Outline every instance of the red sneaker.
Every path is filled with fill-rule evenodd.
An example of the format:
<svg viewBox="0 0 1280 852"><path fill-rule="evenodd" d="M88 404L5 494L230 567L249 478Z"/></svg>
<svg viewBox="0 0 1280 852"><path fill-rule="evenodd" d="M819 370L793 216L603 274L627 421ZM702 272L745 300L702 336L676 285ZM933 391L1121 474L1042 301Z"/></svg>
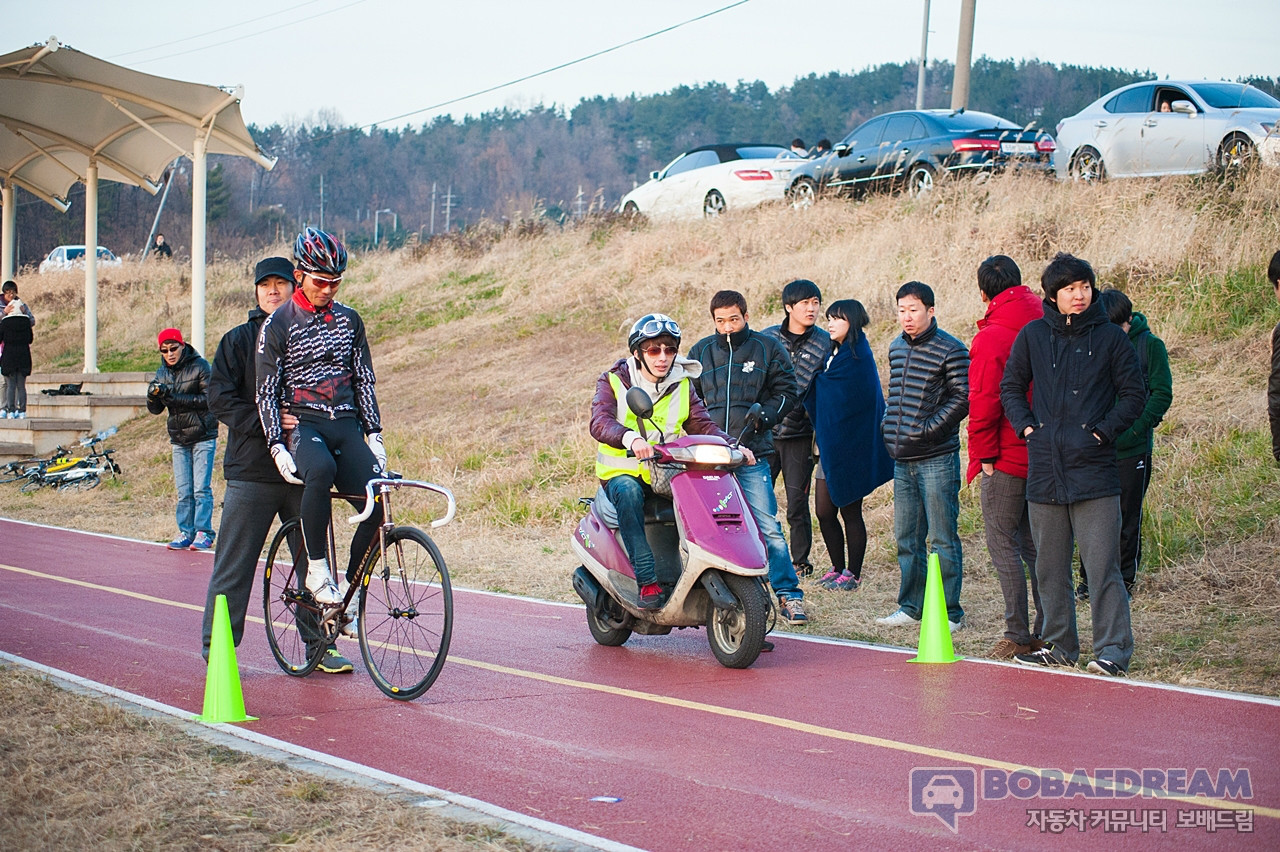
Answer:
<svg viewBox="0 0 1280 852"><path fill-rule="evenodd" d="M664 595L660 585L655 582L647 584L641 587L639 591L639 607L646 610L656 610L662 607Z"/></svg>

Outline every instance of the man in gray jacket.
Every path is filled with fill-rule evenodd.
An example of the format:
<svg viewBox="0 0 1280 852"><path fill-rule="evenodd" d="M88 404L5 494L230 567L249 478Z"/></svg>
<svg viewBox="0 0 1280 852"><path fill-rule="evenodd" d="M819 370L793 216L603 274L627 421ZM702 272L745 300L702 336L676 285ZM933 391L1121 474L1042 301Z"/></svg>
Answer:
<svg viewBox="0 0 1280 852"><path fill-rule="evenodd" d="M810 487L815 465L813 450L814 428L803 406L798 404L773 427L774 454L768 457L772 480L775 485L780 473L784 481L791 558L798 576L811 575L814 571L809 559L812 542L812 520L809 505ZM816 324L821 314L822 293L814 282L800 278L787 284L781 293L786 318L782 324L768 327L761 332L778 340L792 359L799 400L804 398L815 376L822 371L832 352L831 336Z"/></svg>

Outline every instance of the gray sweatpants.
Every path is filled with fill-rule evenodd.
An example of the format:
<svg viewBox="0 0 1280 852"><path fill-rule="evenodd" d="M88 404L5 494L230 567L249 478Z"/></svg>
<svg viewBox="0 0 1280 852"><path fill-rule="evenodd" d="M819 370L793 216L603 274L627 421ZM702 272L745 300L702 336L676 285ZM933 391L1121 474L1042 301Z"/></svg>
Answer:
<svg viewBox="0 0 1280 852"><path fill-rule="evenodd" d="M266 483L232 480L227 482L212 575L208 587L202 630L203 653L207 656L210 647L215 599L218 594L226 595L233 641L238 648L242 638L246 614L259 563L268 534L276 517L282 522L300 516L302 487L284 483Z"/></svg>
<svg viewBox="0 0 1280 852"><path fill-rule="evenodd" d="M1053 644L1058 657L1075 665L1080 653L1072 578L1073 544L1078 544L1089 585L1094 657L1111 661L1127 671L1133 650L1129 603L1119 566L1120 514L1119 495L1063 505L1028 503L1032 533L1037 553L1036 570L1041 600L1045 610L1043 639Z"/></svg>
<svg viewBox="0 0 1280 852"><path fill-rule="evenodd" d="M1026 493L1026 480L996 469L991 476L981 475L981 505L987 546L1005 603L1005 638L1021 645L1028 645L1033 637L1040 637L1044 627L1044 611L1035 570L1036 551L1031 531ZM1035 612L1034 624L1030 619L1028 601L1028 573Z"/></svg>

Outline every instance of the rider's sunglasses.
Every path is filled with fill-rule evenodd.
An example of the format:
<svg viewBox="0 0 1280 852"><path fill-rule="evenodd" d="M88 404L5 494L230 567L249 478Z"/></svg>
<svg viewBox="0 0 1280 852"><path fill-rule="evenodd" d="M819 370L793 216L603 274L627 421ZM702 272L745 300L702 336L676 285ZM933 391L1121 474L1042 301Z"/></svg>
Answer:
<svg viewBox="0 0 1280 852"><path fill-rule="evenodd" d="M678 347L666 345L651 345L642 348L642 351L651 358L655 358L664 355L675 356L678 351Z"/></svg>
<svg viewBox="0 0 1280 852"><path fill-rule="evenodd" d="M681 338L681 330L678 324L674 320L668 319L651 319L643 324L638 330L644 337L654 337L665 333L677 338Z"/></svg>
<svg viewBox="0 0 1280 852"><path fill-rule="evenodd" d="M159 351L164 354L169 354L180 351L182 347L175 345L167 346L160 347Z"/></svg>
<svg viewBox="0 0 1280 852"><path fill-rule="evenodd" d="M310 277L317 286L324 288L332 288L336 289L342 281L342 276L332 277L323 276L310 272L305 273Z"/></svg>

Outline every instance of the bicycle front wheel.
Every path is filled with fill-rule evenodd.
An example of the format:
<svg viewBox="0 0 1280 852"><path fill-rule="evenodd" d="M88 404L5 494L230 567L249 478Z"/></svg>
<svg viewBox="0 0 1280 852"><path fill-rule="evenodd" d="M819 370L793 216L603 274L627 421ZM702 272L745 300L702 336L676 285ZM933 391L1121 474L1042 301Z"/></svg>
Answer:
<svg viewBox="0 0 1280 852"><path fill-rule="evenodd" d="M263 602L267 636L273 655L283 671L292 676L302 677L311 673L319 663L327 646L321 634L319 609L305 588L305 575L307 560L306 548L303 542L300 519L294 518L284 524L274 537L269 548L263 578Z"/></svg>
<svg viewBox="0 0 1280 852"><path fill-rule="evenodd" d="M445 662L450 644L453 609L450 579L442 556L430 537L415 527L394 528L387 536L384 562L381 548L375 545L366 561L359 603L359 640L365 665L378 688L390 697L400 700L412 700L423 694L436 680Z"/></svg>

